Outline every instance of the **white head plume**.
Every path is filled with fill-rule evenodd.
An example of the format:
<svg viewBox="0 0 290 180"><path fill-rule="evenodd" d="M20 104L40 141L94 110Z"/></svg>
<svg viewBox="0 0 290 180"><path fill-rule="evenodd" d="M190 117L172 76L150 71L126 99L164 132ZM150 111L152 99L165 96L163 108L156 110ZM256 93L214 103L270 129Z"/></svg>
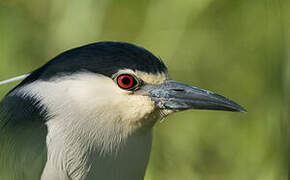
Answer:
<svg viewBox="0 0 290 180"><path fill-rule="evenodd" d="M31 74L26 74L12 78L2 81L0 81L0 85L2 85L17 81L24 79Z"/></svg>

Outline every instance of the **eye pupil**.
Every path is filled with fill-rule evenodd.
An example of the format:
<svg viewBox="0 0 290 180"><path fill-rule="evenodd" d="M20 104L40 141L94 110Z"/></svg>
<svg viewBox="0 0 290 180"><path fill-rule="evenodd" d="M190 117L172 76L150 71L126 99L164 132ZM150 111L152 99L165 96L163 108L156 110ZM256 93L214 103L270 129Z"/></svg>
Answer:
<svg viewBox="0 0 290 180"><path fill-rule="evenodd" d="M128 85L126 84L130 84L131 81L130 80L128 77L124 77L122 80L122 83Z"/></svg>

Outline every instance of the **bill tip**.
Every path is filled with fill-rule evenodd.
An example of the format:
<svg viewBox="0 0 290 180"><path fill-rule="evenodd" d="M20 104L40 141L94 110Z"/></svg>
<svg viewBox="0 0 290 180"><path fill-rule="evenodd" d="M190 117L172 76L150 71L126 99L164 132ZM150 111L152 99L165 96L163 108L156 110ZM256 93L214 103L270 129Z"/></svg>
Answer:
<svg viewBox="0 0 290 180"><path fill-rule="evenodd" d="M245 108L241 107L238 109L237 108L237 112L245 113L249 113L248 112Z"/></svg>

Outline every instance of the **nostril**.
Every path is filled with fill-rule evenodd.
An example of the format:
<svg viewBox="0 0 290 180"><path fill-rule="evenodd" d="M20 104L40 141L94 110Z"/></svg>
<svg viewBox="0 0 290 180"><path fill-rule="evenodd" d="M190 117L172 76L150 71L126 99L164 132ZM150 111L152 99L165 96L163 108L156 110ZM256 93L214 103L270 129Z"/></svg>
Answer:
<svg viewBox="0 0 290 180"><path fill-rule="evenodd" d="M186 90L178 88L177 88L173 88L169 90L179 92L184 92Z"/></svg>

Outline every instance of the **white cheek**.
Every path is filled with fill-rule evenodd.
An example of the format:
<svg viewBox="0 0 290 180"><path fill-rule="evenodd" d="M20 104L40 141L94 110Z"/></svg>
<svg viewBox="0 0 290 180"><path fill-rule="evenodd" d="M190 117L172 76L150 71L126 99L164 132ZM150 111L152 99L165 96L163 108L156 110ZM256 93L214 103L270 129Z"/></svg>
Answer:
<svg viewBox="0 0 290 180"><path fill-rule="evenodd" d="M115 83L115 82L108 78L98 78L94 77L93 79L82 80L81 82L69 88L68 94L72 99L72 104L73 102L84 116L90 116L85 119L94 119L100 123L104 126L106 126L112 123L116 125L117 124L119 125L114 128L121 129L125 129L129 133L140 127L145 123L149 124L149 123L153 124L157 121L150 116L155 110L155 105L153 101L147 96L133 94L132 92L120 89Z"/></svg>
<svg viewBox="0 0 290 180"><path fill-rule="evenodd" d="M135 95L128 91L120 89L111 79L98 79L94 78L87 81L83 81L79 84L70 88L68 92L69 96L71 96L73 102L83 111L92 113L94 112L98 113L102 112L108 112L107 116L117 116L114 119L129 123L133 123L145 118L153 112L155 108L154 104L149 97L144 96L140 95Z"/></svg>
<svg viewBox="0 0 290 180"><path fill-rule="evenodd" d="M155 109L155 105L154 104L149 97L143 96L137 95L139 96L133 95L130 96L132 97L127 97L127 102L125 103L121 103L119 106L120 113L122 113L122 117L126 120L126 119L132 123L135 123L139 121L139 120L143 120L146 121L146 120L149 116Z"/></svg>
<svg viewBox="0 0 290 180"><path fill-rule="evenodd" d="M92 110L101 106L104 108L104 106L108 106L113 103L114 99L123 94L114 83L111 79L102 77L96 78L97 77L93 78L86 78L86 80L83 80L75 83L68 88L68 95L72 98L72 102L79 106L82 109Z"/></svg>

